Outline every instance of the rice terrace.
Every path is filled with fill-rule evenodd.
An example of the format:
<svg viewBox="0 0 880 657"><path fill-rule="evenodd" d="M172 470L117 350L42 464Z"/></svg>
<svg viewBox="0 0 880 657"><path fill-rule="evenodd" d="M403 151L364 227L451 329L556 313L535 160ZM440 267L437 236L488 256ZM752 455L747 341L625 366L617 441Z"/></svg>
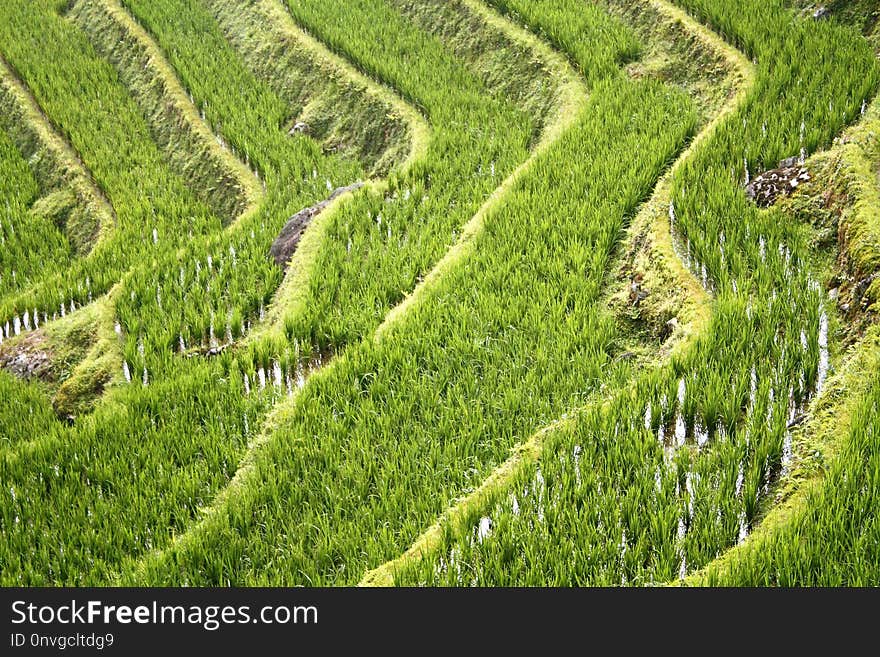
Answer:
<svg viewBox="0 0 880 657"><path fill-rule="evenodd" d="M0 584L5 586L106 585L147 586L880 586L880 5L874 0L352 0L3 0L0 4Z"/></svg>

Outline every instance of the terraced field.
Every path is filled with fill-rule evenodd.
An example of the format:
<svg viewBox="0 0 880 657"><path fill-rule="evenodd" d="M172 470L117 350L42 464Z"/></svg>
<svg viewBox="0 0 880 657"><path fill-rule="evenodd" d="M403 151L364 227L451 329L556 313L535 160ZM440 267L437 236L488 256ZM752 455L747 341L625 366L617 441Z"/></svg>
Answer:
<svg viewBox="0 0 880 657"><path fill-rule="evenodd" d="M247 0L7 0L0 10L0 585L878 585L880 576L880 330L876 322L880 285L880 14L868 0L814 6L803 0Z"/></svg>

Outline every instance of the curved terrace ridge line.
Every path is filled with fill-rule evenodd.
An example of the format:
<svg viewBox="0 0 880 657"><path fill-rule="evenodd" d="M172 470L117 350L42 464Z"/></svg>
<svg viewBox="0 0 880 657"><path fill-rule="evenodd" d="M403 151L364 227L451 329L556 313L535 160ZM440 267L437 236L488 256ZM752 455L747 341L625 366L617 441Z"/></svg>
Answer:
<svg viewBox="0 0 880 657"><path fill-rule="evenodd" d="M160 48L152 38L117 0L98 0L98 6L142 47L149 57L149 70L161 83L164 95L173 105L189 131L196 135L206 149L237 181L245 193L245 207L223 230L230 228L247 216L257 211L264 197L264 191L260 182L246 165L218 143L217 137L201 117ZM97 244L112 237L110 228L115 225L116 217L111 204L102 191L92 180L87 168L71 146L59 135L23 83L17 77L6 62L0 56L0 83L9 88L22 108L24 117L32 123L35 132L63 164L77 172L77 182L82 177L86 189L92 193L95 203L106 216L112 216L112 221L101 219ZM102 321L98 327L98 340L83 360L74 368L73 375L86 370L99 359L108 354L122 358L117 338L113 330L113 321ZM114 301L119 290L135 271L135 267L125 272L114 288L87 305L98 304L100 317L115 316ZM116 373L105 389L122 381L117 368Z"/></svg>
<svg viewBox="0 0 880 657"><path fill-rule="evenodd" d="M238 181L247 196L245 208L222 231L230 230L250 214L258 210L265 197L263 185L250 169L229 150L219 144L214 133L200 115L159 45L118 0L98 0L99 6L145 50L153 76L160 80L165 97L171 101L187 126ZM387 87L370 79L297 27L291 16L274 0L260 0L259 5L268 19L276 23L279 30L302 45L329 70L343 75L399 114L408 123L410 146L407 157L399 166L406 170L426 149L430 131L427 123L417 110L398 97ZM21 108L23 116L33 123L33 130L61 161L84 179L112 221L101 222L101 239L109 239L116 218L111 204L102 191L92 180L90 173L73 148L57 131L24 84L0 55L0 84L8 88ZM319 226L309 226L267 313L267 319L244 340L243 344L265 335L266 330L281 330L287 289L299 290L311 269L312 261L322 238ZM101 319L96 327L96 341L70 375L72 380L100 360L123 360L120 343L114 329L114 304L119 292L137 268L126 271L112 289L77 310L95 306ZM123 382L120 367L115 367L112 376L104 391ZM18 446L14 453L19 456L43 441L34 440ZM328 215L348 194L336 199L321 215ZM368 185L380 191L385 187L384 181L369 181Z"/></svg>
<svg viewBox="0 0 880 657"><path fill-rule="evenodd" d="M574 124L579 109L585 106L589 94L585 84L565 57L539 38L476 0L462 0L464 4L489 24L503 32L509 37L529 47L541 57L558 81L556 96L558 100L553 110L549 113L539 139L527 160L519 165L492 193L473 216L463 227L457 243L450 248L421 281L398 305L391 309L375 332L374 339L379 339L406 313L421 302L436 282L473 252L478 236L482 233L487 215L501 205L518 181L530 172L538 156L547 150Z"/></svg>
<svg viewBox="0 0 880 657"><path fill-rule="evenodd" d="M149 67L153 75L161 81L165 97L171 102L189 130L198 137L207 151L237 180L245 194L245 207L224 229L228 229L237 224L245 217L257 211L264 197L264 191L260 182L246 165L218 143L217 136L204 121L159 47L148 33L117 0L97 0L98 6L139 44L149 56ZM10 90L22 108L24 117L32 124L34 131L64 165L77 172L77 177L85 181L85 187L94 197L94 202L106 219L101 218L98 239L92 248L112 238L112 228L116 223L116 216L111 203L92 178L88 169L74 149L57 131L24 84L15 74L7 62L0 55L0 82ZM95 299L92 303L109 303L109 292ZM130 268L118 282L124 284L136 268ZM33 290L39 287L39 282L29 288ZM27 295L26 291L18 296Z"/></svg>
<svg viewBox="0 0 880 657"><path fill-rule="evenodd" d="M94 323L94 339L83 358L72 369L69 375L59 386L59 390L89 376L91 371L99 368L111 361L114 366L105 368L111 375L103 385L104 392L116 386L121 385L124 379L121 370L117 365L123 361L122 343L115 329L116 316L114 310L114 304L122 287L122 283L116 283L107 292L88 304L77 308L74 312L51 322L57 325L63 322L73 322L77 315L84 312L93 312L96 316ZM31 458L38 450L43 449L51 440L54 444L58 439L54 436L36 435L28 440L17 443L13 446L0 448L0 455L7 464Z"/></svg>
<svg viewBox="0 0 880 657"><path fill-rule="evenodd" d="M729 78L733 76L736 92L728 98L713 118L692 141L658 182L650 199L643 205L633 223L650 222L654 246L669 264L685 292L683 303L688 320L679 326L679 338L672 350L681 351L691 345L709 321L711 297L681 260L673 246L671 227L665 210L670 204L672 179L678 170L685 165L699 146L711 137L727 117L737 109L755 86L755 68L745 55L682 10L662 0L645 0L647 4L670 20L680 22L686 30L701 41L704 46L722 56L730 68ZM471 510L484 507L498 490L506 488L523 468L538 461L546 435L572 423L578 409L536 431L523 443L513 448L511 457L492 471L479 487L446 510L403 554L365 573L358 586L393 586L395 572L405 565L418 560L437 549L442 542L443 528L451 524L457 528L463 527Z"/></svg>
<svg viewBox="0 0 880 657"><path fill-rule="evenodd" d="M408 125L409 130L410 148L406 158L398 165L398 171L405 172L424 156L433 134L426 119L416 108L386 85L361 72L356 66L330 49L300 26L278 0L259 0L253 7L261 13L282 33L298 43L319 62L338 72L355 84L363 86L367 93L374 95L400 115ZM287 266L287 270L266 311L266 319L248 335L248 341L253 341L274 333L282 333L284 315L305 304L308 279L312 271L318 250L333 216L340 206L350 197L352 193L345 193L336 198L310 222ZM385 179L365 181L364 188L379 194L383 193L387 187Z"/></svg>
<svg viewBox="0 0 880 657"><path fill-rule="evenodd" d="M820 394L812 400L806 414L808 418L799 434L808 437L805 452L813 447L819 448L828 457L838 455L852 423L852 410L857 407L874 373L880 351L880 335L877 331L878 326L875 322L830 378ZM849 221L849 230L854 234L846 250L864 253L868 262L875 257L880 262L880 245L874 232L879 228L872 216L880 206L880 188L859 137L880 133L880 93L871 102L863 120L846 132L851 138L815 155L839 154L842 166L852 176L847 190L855 197L852 204L856 215ZM791 489L781 502L772 506L761 521L741 544L733 546L698 570L670 585L700 585L712 573L723 573L728 562L735 562L740 554L747 555L749 550L759 549L773 539L774 532L784 527L806 509L810 494L818 490L825 478L825 469L799 471L796 464L790 474Z"/></svg>
<svg viewBox="0 0 880 657"><path fill-rule="evenodd" d="M365 74L351 62L333 51L297 23L289 12L280 4L280 0L258 0L256 6L261 8L265 16L276 23L279 29L297 41L320 62L324 63L341 73L351 81L364 87L367 93L374 95L396 110L408 122L411 132L411 142L409 154L399 166L401 171L407 171L416 160L423 155L431 138L431 131L427 121L415 105L406 100L391 87Z"/></svg>
<svg viewBox="0 0 880 657"><path fill-rule="evenodd" d="M98 5L143 48L149 57L148 66L163 85L164 94L170 101L183 119L188 129L198 136L208 152L223 165L236 179L244 190L245 204L238 216L234 218L226 228L241 222L243 218L256 212L265 195L262 185L255 175L244 163L218 142L218 136L200 116L198 111L161 49L153 38L118 0L98 0Z"/></svg>
<svg viewBox="0 0 880 657"><path fill-rule="evenodd" d="M526 161L519 165L493 192L464 226L458 240L434 266L412 292L390 311L381 325L377 328L373 339L381 339L381 335L418 304L443 275L473 252L477 238L482 231L486 216L506 199L519 179L529 172L535 160L564 134L576 119L578 110L586 104L588 96L586 86L566 58L536 36L481 3L465 0L467 6L489 24L503 31L510 37L533 50L547 65L557 83L555 108L549 112L540 137ZM248 445L239 467L229 482L200 513L200 518L187 530L177 535L163 548L138 559L133 578L136 582L143 579L142 572L148 561L196 539L199 534L210 530L210 525L239 488L245 487L255 467L257 451L271 439L273 431L293 409L298 393L294 393L275 405L269 412L260 431ZM266 332L252 332L252 336L262 335L271 330L281 330L280 311L299 301L295 296L309 270L307 262L297 267L297 253L311 254L318 243L322 227L350 194L346 193L335 200L311 223L289 265L288 273L276 294L275 314L267 313ZM351 64L299 28L288 12L283 11L288 23L301 33L309 47L342 63L345 71L354 70L361 82L380 87L383 93L388 93L387 88L361 73ZM424 130L415 141L410 156L403 165L407 168L422 155L427 139L427 122ZM307 378L319 376L343 355L308 374ZM272 9L277 3L273 0L261 0L261 5ZM374 189L384 189L384 183L370 182ZM287 294L294 298L283 302Z"/></svg>
<svg viewBox="0 0 880 657"><path fill-rule="evenodd" d="M118 0L97 0L109 16L141 45L149 57L149 65L154 75L161 80L165 94L185 121L188 129L198 136L209 152L223 164L237 179L246 195L246 204L237 217L224 227L224 231L232 230L247 217L257 212L265 197L263 185L246 164L218 142L216 134L202 118L161 48L152 36ZM416 109L397 96L389 89L364 75L298 27L289 14L273 0L260 0L257 6L284 34L296 40L310 53L330 69L343 75L356 84L362 85L366 92L380 99L407 122L410 133L410 149L407 157L400 166L406 169L425 151L430 131L425 120ZM267 330L281 330L284 310L289 308L291 298L299 293L311 269L323 233L322 226L335 207L346 198L347 194L338 199L320 215L321 221L315 220L307 229L296 252L290 262L287 274L275 293L273 302L267 312L267 319L251 332L244 343L264 336ZM381 191L385 185L384 181L369 181L366 185Z"/></svg>
<svg viewBox="0 0 880 657"><path fill-rule="evenodd" d="M0 83L12 97L20 109L23 120L27 122L42 145L49 150L60 165L73 175L75 191L84 195L84 201L96 215L99 221L97 238L91 248L92 250L111 235L117 220L114 208L73 146L57 129L41 107L27 86L16 73L4 57L0 53Z"/></svg>

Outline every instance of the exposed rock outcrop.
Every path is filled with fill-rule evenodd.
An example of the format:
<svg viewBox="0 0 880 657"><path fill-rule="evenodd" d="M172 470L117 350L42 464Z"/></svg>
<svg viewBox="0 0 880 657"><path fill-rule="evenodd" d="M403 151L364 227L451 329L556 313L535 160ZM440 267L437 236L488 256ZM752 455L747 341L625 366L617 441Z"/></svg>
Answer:
<svg viewBox="0 0 880 657"><path fill-rule="evenodd" d="M289 135L300 134L308 135L311 131L310 126L306 123L301 121L294 124L294 125L288 132Z"/></svg>
<svg viewBox="0 0 880 657"><path fill-rule="evenodd" d="M289 219L270 248L270 255L281 268L286 270L287 264L295 251L304 231L310 222L332 201L344 193L354 191L362 187L364 183L358 182L348 186L336 188L327 199L313 206L304 209L298 212Z"/></svg>
<svg viewBox="0 0 880 657"><path fill-rule="evenodd" d="M754 178L745 188L747 196L759 206L764 207L772 205L779 196L791 194L799 185L810 180L810 175L805 167L798 165L785 166L767 171Z"/></svg>
<svg viewBox="0 0 880 657"><path fill-rule="evenodd" d="M52 359L51 355L45 348L45 339L40 331L35 331L19 341L13 346L4 346L0 351L0 368L4 369L17 377L27 380L37 379L50 380L54 378Z"/></svg>

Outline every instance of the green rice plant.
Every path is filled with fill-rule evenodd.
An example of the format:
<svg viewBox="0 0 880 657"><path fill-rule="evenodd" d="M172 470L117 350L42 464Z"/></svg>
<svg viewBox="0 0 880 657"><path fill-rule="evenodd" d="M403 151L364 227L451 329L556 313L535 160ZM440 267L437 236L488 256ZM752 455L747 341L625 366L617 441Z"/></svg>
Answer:
<svg viewBox="0 0 880 657"><path fill-rule="evenodd" d="M30 440L36 435L49 433L59 421L44 391L38 382L23 383L6 372L0 372L0 451L4 452L20 444Z"/></svg>
<svg viewBox="0 0 880 657"><path fill-rule="evenodd" d="M729 586L756 585L785 586L875 586L880 579L880 564L877 559L878 524L876 511L879 467L876 451L878 427L878 385L869 382L868 389L852 401L853 410L847 420L842 451L828 469L823 481L809 490L803 504L793 509L786 523L742 546L729 558L712 564L692 582L697 584Z"/></svg>
<svg viewBox="0 0 880 657"><path fill-rule="evenodd" d="M490 214L472 259L453 269L428 292L428 296L376 340L350 347L308 382L257 455L249 478L236 488L236 495L181 541L147 560L128 577L141 581L328 584L357 581L364 567L393 555L459 491L471 485L520 438L576 404L603 382L617 386L632 373L625 361L612 364L615 326L598 304L601 281L626 217L646 194L657 174L694 128L696 118L686 99L655 82L637 83L616 77L604 83L568 133L535 160L532 170L515 186L509 201ZM638 159L629 156L644 143L655 144Z"/></svg>
<svg viewBox="0 0 880 657"><path fill-rule="evenodd" d="M0 296L16 292L27 286L30 280L45 268L61 267L70 260L70 248L64 235L58 228L56 221L63 219L48 211L41 211L33 206L40 196L40 189L32 171L6 132L0 130L0 209ZM5 332L2 337L9 338ZM68 204L65 209L71 211Z"/></svg>
<svg viewBox="0 0 880 657"><path fill-rule="evenodd" d="M247 153L266 185L266 201L255 215L205 237L191 236L185 248L170 248L175 236L159 230L143 241L158 252L127 273L116 306L124 348L124 368L132 384L113 390L92 416L80 419L74 428L43 435L10 454L2 475L14 485L31 522L6 543L0 554L8 582L100 582L126 558L135 559L155 546L163 546L228 479L244 443L260 427L264 414L279 392L273 384L257 395L261 383L275 378L275 365L286 365L285 379L299 371L300 343L304 354L312 351L311 341L257 340L253 357L234 358L226 351L210 362L170 355L184 345L184 351L221 339L223 323L238 312L245 331L259 320L258 307L269 303L281 271L265 257L269 242L289 213L327 195L324 176L330 165L308 140L286 136L282 125L266 124L260 105L248 106L227 89L248 84L283 111L266 87L241 66L219 29L229 24L200 11L179 11L181 3L130 6L170 53L178 73L232 149ZM58 520L34 510L66 504L62 500L76 500L78 510L91 510L98 502L105 512L116 504L119 517L137 514L117 528L87 524L88 511L71 514L83 537L78 546L50 556L41 552L22 561L15 553L28 535L52 534ZM49 454L60 463L83 461L90 468L100 468L109 490L94 488L87 479L68 477L49 491L41 490L31 474L42 469ZM158 468L167 486L146 491L143 477L131 478L127 463L116 455L146 444L151 452L144 471ZM484 91L476 76L434 44L438 68L455 71L473 87L465 90L469 105L477 106ZM450 177L443 203L461 207L451 220L462 221L469 209L458 194L471 194L471 208L479 200L472 189L452 186ZM92 5L79 5L74 20L99 44L93 33L107 18L90 12ZM437 228L426 220L413 225L408 237L401 229L403 244L413 244L404 256L421 258L424 244L415 231ZM394 196L366 195L374 217L411 195L401 191ZM220 451L226 467L205 477L199 454ZM461 154L445 142L434 165L439 173ZM526 116L497 101L489 101L503 112L521 117L523 136L534 131ZM130 505L131 496L160 494L165 502L154 506ZM498 177L526 153L523 147L505 163L496 152ZM188 27L172 21L192 18L200 32L199 40L186 38ZM176 457L173 437L190 435L187 451ZM247 428L230 440L222 428L241 425L242 411ZM173 408L161 408L158 401L172 389L176 400ZM387 245L382 233L379 240L364 240L364 251ZM303 152L319 158L326 168L317 174L312 160L302 158ZM139 104L146 102L134 82L130 81L132 95ZM116 416L122 407L139 418L123 420ZM455 238L440 227L439 245ZM195 504L190 494L194 485L204 492ZM373 218L368 216L366 236L375 233ZM439 143L450 140L451 131L440 133ZM204 66L210 66L215 77L207 81ZM493 178L489 175L477 192L487 189ZM230 11L231 6L218 3L212 9ZM173 30L161 31L164 21L171 21ZM360 275L362 270L351 263L348 270ZM422 195L408 205L424 204ZM477 154L481 146L475 143L469 152ZM289 186L291 172L299 186ZM507 145L496 135L499 150ZM472 136L456 136L463 144ZM423 165L422 176L431 170Z"/></svg>
<svg viewBox="0 0 880 657"><path fill-rule="evenodd" d="M232 222L242 197L217 195L211 180L187 179L198 143L167 129L173 114L153 113L163 97L137 69L147 51L99 4L44 1L1 5L0 50L92 171L119 214L119 232L90 255L0 298L0 317L20 320L28 311L68 313L111 288L128 385L112 388L94 411L68 426L54 420L41 389L0 376L0 428L13 438L0 449L0 579L1 583L347 584L406 549L439 514L481 483L515 446L550 424L537 462L527 463L457 523L443 526L440 547L395 574L397 584L662 584L702 568L755 529L776 479L792 465L790 425L827 379L835 326L807 229L776 210L757 210L745 199L740 183L785 156L822 148L857 112L880 79L876 62L860 37L838 25L808 22L775 2L681 1L758 61L757 84L745 103L675 171L669 217L691 271L715 294L710 322L687 348L647 369L620 357L627 336L605 301L610 267L629 219L699 124L693 101L655 79L631 80L619 68L642 50L634 32L598 5L497 0L496 7L543 36L571 59L592 93L567 130L508 179L541 132L553 92L504 20L484 21L472 2L288 2L289 15L267 0L242 6L223 0L125 0L124 6L160 48L211 129L266 185L259 206ZM871 391L854 417L851 446L818 502L774 543L712 581L874 582L871 437L877 403ZM312 53L292 47L292 20L421 109L433 127L431 144L404 166L394 166L393 135L371 139L351 121L378 121L377 108L343 83L327 82ZM286 218L368 171L390 172L388 185L364 188L328 210L304 291L290 307L280 307L282 272L266 254ZM381 321L432 269L480 207L488 209L472 250L430 279L393 322ZM0 163L27 184L8 193L20 214L35 198L20 158L0 142ZM293 122L309 117L320 141L287 133ZM462 38L455 26L472 26L486 40ZM500 73L508 61L527 94ZM348 119L326 119L336 98ZM50 41L42 51L29 45L38 34ZM346 133L353 144L333 146Z"/></svg>
<svg viewBox="0 0 880 657"><path fill-rule="evenodd" d="M494 530L480 541L467 523L448 527L442 548L396 573L398 583L495 584L553 583L562 584L646 584L671 580L699 568L748 535L773 481L790 459L788 426L804 402L823 384L828 364L828 308L810 266L805 228L785 221L779 210L758 211L747 203L737 184L747 175L803 148L805 153L828 143L832 135L855 116L863 99L877 87L877 66L863 42L839 26L805 22L774 3L756 3L734 10L722 2L682 2L725 33L759 61L757 88L743 108L675 175L674 228L682 235L691 267L717 294L710 326L681 360L659 370L662 394L658 397L656 373L637 378L635 389L614 393L613 401L599 412L582 411L569 433L547 441L539 464L523 469L517 481L541 501L533 506L513 505L498 492L494 504L482 509ZM688 423L672 424L670 409L678 407L708 420L725 407L724 427L703 445ZM648 559L612 559L615 545L626 554L651 525L651 517L677 518L677 529L669 522L664 533L654 531ZM600 510L585 516L576 488L557 483L582 478L584 470L603 473L587 507ZM650 476L628 481L620 476L633 464L646 462L656 467L652 494ZM676 403L675 382L697 381L698 399L688 404L687 391ZM847 64L835 74L829 67L829 53L846 51ZM616 507L633 495L640 511L621 517ZM564 537L563 547L543 542L547 533ZM567 27L548 12L546 20L562 31ZM674 480L674 496L665 497L669 479ZM660 427L664 429L654 441L643 440ZM589 544L588 555L576 547ZM676 439L670 447L668 432Z"/></svg>
<svg viewBox="0 0 880 657"><path fill-rule="evenodd" d="M243 397L240 377L219 377L217 365L202 364L169 381L152 382L146 387L122 386L77 425L75 438L72 442L69 428L57 425L44 427L39 439L0 453L0 470L4 484L4 499L0 516L4 537L0 555L4 584L95 583L106 582L125 555L146 552L183 529L192 517L232 475L251 432L272 399L267 396ZM124 518L124 522L108 522L111 517ZM46 513L47 509L64 510L60 513ZM65 521L54 520L61 514Z"/></svg>

